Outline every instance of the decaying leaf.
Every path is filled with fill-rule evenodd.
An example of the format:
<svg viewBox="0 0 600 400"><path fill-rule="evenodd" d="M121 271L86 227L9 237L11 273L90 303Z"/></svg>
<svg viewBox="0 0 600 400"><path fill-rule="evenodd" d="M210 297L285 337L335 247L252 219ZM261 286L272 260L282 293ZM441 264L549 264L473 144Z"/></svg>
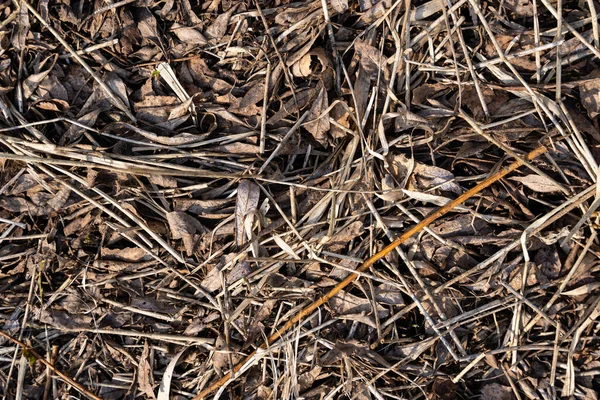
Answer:
<svg viewBox="0 0 600 400"><path fill-rule="evenodd" d="M332 298L330 301L331 308L339 315L352 314L369 314L373 313L373 305L369 300L361 298L346 292L341 292ZM377 312L381 318L389 313L382 307L377 306Z"/></svg>
<svg viewBox="0 0 600 400"><path fill-rule="evenodd" d="M308 122L305 125L305 129L309 131L318 142L325 146L327 145L327 134L330 128L329 113L325 112L329 106L328 102L327 93L321 84L321 89L314 102L310 110L309 116L307 118Z"/></svg>
<svg viewBox="0 0 600 400"><path fill-rule="evenodd" d="M196 219L184 212L175 211L166 214L167 219L173 239L182 239L188 256L192 255L194 251L194 243L195 241L194 236L197 232L203 234L209 231Z"/></svg>
<svg viewBox="0 0 600 400"><path fill-rule="evenodd" d="M219 40L224 36L227 31L227 28L231 17L237 8L237 5L233 5L227 12L219 14L219 15L215 20L211 26L206 30L206 34L210 37L215 40Z"/></svg>
<svg viewBox="0 0 600 400"><path fill-rule="evenodd" d="M546 193L559 192L561 189L552 181L545 177L537 175L529 175L521 177L515 177L509 178L513 180L521 183L530 189L534 191L542 193Z"/></svg>
<svg viewBox="0 0 600 400"><path fill-rule="evenodd" d="M504 6L512 11L518 15L524 17L533 17L533 5L531 0L507 0L504 4Z"/></svg>
<svg viewBox="0 0 600 400"><path fill-rule="evenodd" d="M236 246L243 246L248 240L247 234L251 231L253 223L255 219L260 195L260 188L254 183L247 180L242 180L238 186L235 214L235 219L236 223L235 228Z"/></svg>
<svg viewBox="0 0 600 400"><path fill-rule="evenodd" d="M494 400L513 400L514 398L512 390L510 386L506 386L495 383L489 383L481 388L481 396L487 399Z"/></svg>
<svg viewBox="0 0 600 400"><path fill-rule="evenodd" d="M188 27L175 23L171 28L173 32L178 38L178 39L187 44L198 45L204 45L208 43L207 39L197 30L193 28Z"/></svg>
<svg viewBox="0 0 600 400"><path fill-rule="evenodd" d="M588 79L583 83L579 87L581 102L588 112L590 118L595 118L600 112L600 76L596 70L591 75L587 77Z"/></svg>
<svg viewBox="0 0 600 400"><path fill-rule="evenodd" d="M153 368L151 364L149 359L150 355L150 349L147 341L145 340L143 350L138 363L137 382L139 386L141 391L150 399L156 399L154 391L154 387Z"/></svg>

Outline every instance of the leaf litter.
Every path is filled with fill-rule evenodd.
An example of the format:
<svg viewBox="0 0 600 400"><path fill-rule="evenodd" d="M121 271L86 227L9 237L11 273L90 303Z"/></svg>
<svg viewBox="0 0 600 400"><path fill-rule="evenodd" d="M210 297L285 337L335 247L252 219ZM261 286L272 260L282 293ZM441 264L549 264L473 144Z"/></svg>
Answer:
<svg viewBox="0 0 600 400"><path fill-rule="evenodd" d="M600 390L598 334L600 254L597 181L600 150L599 34L596 2L516 0L481 3L470 0L400 2L368 0L164 1L58 2L4 2L0 4L0 239L0 393L5 398L199 398L215 390L224 398L454 399L476 397L494 399L596 398ZM477 193L409 239L287 330L285 324L337 285L394 238L542 144L549 152L524 163L517 171ZM40 353L45 360L28 366L19 356ZM283 335L264 346L276 331Z"/></svg>

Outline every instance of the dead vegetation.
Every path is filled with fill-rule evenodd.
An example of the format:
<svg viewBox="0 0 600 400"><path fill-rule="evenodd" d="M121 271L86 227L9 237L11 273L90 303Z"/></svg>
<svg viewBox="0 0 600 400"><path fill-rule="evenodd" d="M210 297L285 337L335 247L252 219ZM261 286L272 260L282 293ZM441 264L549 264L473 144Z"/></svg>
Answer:
<svg viewBox="0 0 600 400"><path fill-rule="evenodd" d="M0 394L5 399L120 398L341 399L597 399L600 388L600 349L598 342L600 243L596 234L600 193L597 189L600 99L600 41L596 1L357 0L273 1L196 0L50 1L14 1L0 1Z"/></svg>

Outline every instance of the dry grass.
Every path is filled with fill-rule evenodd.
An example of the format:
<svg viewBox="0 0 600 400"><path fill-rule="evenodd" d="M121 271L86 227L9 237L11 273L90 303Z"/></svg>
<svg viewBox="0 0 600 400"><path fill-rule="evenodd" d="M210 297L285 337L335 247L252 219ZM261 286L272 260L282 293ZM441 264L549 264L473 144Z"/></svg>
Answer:
<svg viewBox="0 0 600 400"><path fill-rule="evenodd" d="M596 234L600 192L597 188L600 102L600 40L595 1L412 1L369 0L261 1L127 0L118 2L1 2L0 9L0 396L5 399L93 398L368 399L598 399L600 360L598 341L600 243Z"/></svg>

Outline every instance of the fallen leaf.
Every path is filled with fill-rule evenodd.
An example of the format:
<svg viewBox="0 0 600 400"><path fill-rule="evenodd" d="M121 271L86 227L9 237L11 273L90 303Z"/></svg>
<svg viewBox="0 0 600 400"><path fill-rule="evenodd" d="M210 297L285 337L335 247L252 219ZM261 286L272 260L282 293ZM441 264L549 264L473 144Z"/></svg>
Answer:
<svg viewBox="0 0 600 400"><path fill-rule="evenodd" d="M363 68L366 73L371 79L376 80L380 74L382 80L384 77L384 71L386 70L385 59L384 57L378 49L372 46L365 41L357 39L355 43L355 48L360 57L361 68Z"/></svg>
<svg viewBox="0 0 600 400"><path fill-rule="evenodd" d="M249 230L247 228L252 226L258 206L260 195L260 188L254 183L248 180L242 180L238 186L235 214L235 219L236 223L235 228L236 246L242 246L247 242L247 238L246 234Z"/></svg>
<svg viewBox="0 0 600 400"><path fill-rule="evenodd" d="M176 35L178 39L184 43L188 44L197 45L204 45L208 43L208 40L196 29L184 26L175 22L171 28L171 31Z"/></svg>
<svg viewBox="0 0 600 400"><path fill-rule="evenodd" d="M194 252L194 245L195 241L194 236L197 233L207 233L208 229L203 226L198 220L184 212L175 211L165 214L170 228L172 239L182 239L188 256L192 256Z"/></svg>
<svg viewBox="0 0 600 400"><path fill-rule="evenodd" d="M147 398L156 399L154 388L153 369L149 361L150 349L147 341L145 340L143 350L138 363L137 378L137 382L141 391L145 394Z"/></svg>
<svg viewBox="0 0 600 400"><path fill-rule="evenodd" d="M344 11L348 10L349 6L348 4L348 0L330 0L329 2L335 12L339 13L343 13Z"/></svg>
<svg viewBox="0 0 600 400"><path fill-rule="evenodd" d="M571 290L562 292L562 295L569 296L578 296L585 295L589 294L600 287L600 282L591 282L583 285Z"/></svg>
<svg viewBox="0 0 600 400"><path fill-rule="evenodd" d="M594 71L593 73L586 77L586 82L579 85L579 89L581 102L588 112L591 119L595 118L600 112L600 74L598 71Z"/></svg>
<svg viewBox="0 0 600 400"><path fill-rule="evenodd" d="M315 140L325 147L327 147L327 134L330 128L329 112L325 112L329 106L326 91L322 84L321 89L314 102L310 110L307 120L310 122L305 123L305 129L311 133Z"/></svg>
<svg viewBox="0 0 600 400"><path fill-rule="evenodd" d="M512 11L519 16L524 17L533 17L533 4L531 0L504 0L504 7L505 7Z"/></svg>
<svg viewBox="0 0 600 400"><path fill-rule="evenodd" d="M537 175L532 174L522 177L514 177L508 178L521 183L530 189L534 191L542 193L546 193L559 192L560 188L552 181L548 178Z"/></svg>
<svg viewBox="0 0 600 400"><path fill-rule="evenodd" d="M514 396L512 390L510 386L506 386L495 383L491 383L483 386L480 393L482 399L493 400L513 400Z"/></svg>
<svg viewBox="0 0 600 400"><path fill-rule="evenodd" d="M233 13L237 8L236 3L226 12L218 15L214 22L206 29L206 33L211 39L215 40L219 40L224 36L227 31L229 21Z"/></svg>

